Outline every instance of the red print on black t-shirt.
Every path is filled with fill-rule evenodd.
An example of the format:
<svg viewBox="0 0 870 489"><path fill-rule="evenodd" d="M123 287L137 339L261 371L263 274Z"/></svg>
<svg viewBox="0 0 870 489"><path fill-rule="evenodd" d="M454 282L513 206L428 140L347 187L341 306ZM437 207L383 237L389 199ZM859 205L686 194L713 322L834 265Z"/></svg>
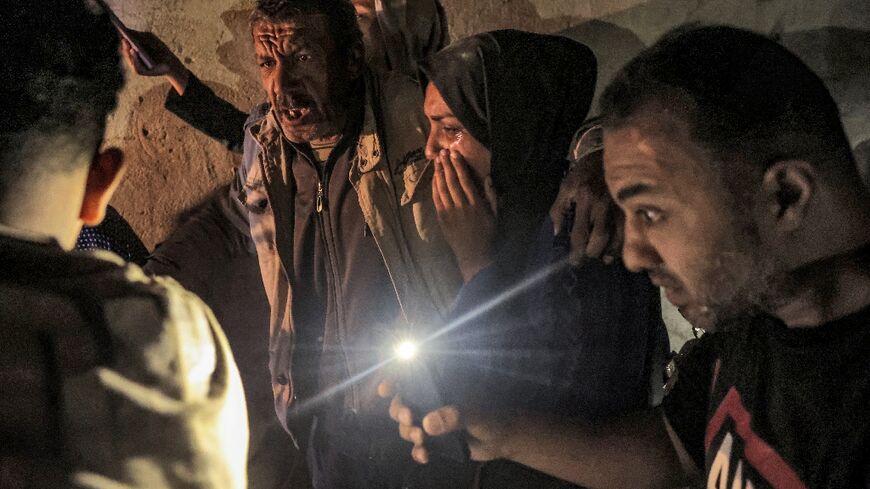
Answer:
<svg viewBox="0 0 870 489"><path fill-rule="evenodd" d="M705 438L705 449L708 471L707 489L728 488L758 489L767 487L775 489L806 489L805 485L791 467L773 448L754 432L751 426L751 415L744 406L740 394L735 387L731 387L708 423Z"/></svg>

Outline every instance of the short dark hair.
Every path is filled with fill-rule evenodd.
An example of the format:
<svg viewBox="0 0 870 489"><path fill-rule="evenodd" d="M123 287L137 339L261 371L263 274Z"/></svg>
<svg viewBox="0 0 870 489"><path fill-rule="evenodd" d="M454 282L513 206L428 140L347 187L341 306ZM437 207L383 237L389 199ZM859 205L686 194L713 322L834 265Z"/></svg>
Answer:
<svg viewBox="0 0 870 489"><path fill-rule="evenodd" d="M255 7L250 16L250 23L252 27L258 22L265 21L274 23L286 21L301 15L323 14L327 17L330 32L336 44L337 52L344 57L350 58L353 49L363 49L363 37L357 19L355 8L349 0L258 0Z"/></svg>
<svg viewBox="0 0 870 489"><path fill-rule="evenodd" d="M21 150L26 146L46 144L44 137L66 137L89 152L89 145L95 149L103 136L107 116L115 107L117 94L123 83L118 47L118 37L106 14L83 0L29 0L20 2L6 2L2 9L4 18L0 26L0 43L3 47L3 58L0 64L0 94L5 110L0 122L0 191L11 180L40 164L40 171L68 171L81 160L74 157L46 158L33 162L21 157ZM52 148L38 148L49 153Z"/></svg>
<svg viewBox="0 0 870 489"><path fill-rule="evenodd" d="M821 79L796 56L774 41L759 34L727 26L693 26L674 29L623 67L602 94L601 111L605 127L618 127L651 103L671 104L686 117L696 141L708 150L719 163L739 161L761 172L777 161L788 159L804 159L829 176L858 175L836 104Z"/></svg>

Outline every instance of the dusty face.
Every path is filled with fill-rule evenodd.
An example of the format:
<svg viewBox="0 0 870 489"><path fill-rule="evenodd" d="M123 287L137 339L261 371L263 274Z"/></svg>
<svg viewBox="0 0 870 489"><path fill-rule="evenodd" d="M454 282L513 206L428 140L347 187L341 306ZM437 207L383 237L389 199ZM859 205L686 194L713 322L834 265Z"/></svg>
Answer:
<svg viewBox="0 0 870 489"><path fill-rule="evenodd" d="M622 127L604 132L604 159L606 180L610 193L625 213L625 237L623 256L626 266L633 271L647 271L655 284L664 288L667 297L694 326L712 329L717 321L726 320L752 304L766 278L768 268L759 257L757 234L747 212L740 210L741 204L730 194L713 168L711 156L691 139L688 123L668 110L642 110Z"/></svg>
<svg viewBox="0 0 870 489"><path fill-rule="evenodd" d="M323 15L300 15L292 20L276 23L261 21L253 26L255 52L263 87L267 94L285 137L294 142L306 142L315 139L337 135L343 128L349 91L353 80L355 65L352 60L346 59L337 52L333 38L329 33L327 18Z"/></svg>
<svg viewBox="0 0 870 489"><path fill-rule="evenodd" d="M453 150L459 153L466 160L480 183L491 173L491 152L469 133L451 110L434 84L429 83L425 92L424 111L430 123L430 130L425 149L427 158L434 159L442 149Z"/></svg>

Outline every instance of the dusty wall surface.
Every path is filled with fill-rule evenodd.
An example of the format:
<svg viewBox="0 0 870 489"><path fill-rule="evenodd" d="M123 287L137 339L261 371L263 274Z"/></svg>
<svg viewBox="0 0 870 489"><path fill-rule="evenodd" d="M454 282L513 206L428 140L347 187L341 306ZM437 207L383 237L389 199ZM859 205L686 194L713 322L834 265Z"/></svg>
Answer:
<svg viewBox="0 0 870 489"><path fill-rule="evenodd" d="M451 35L454 39L485 30L513 28L568 35L589 44L600 60L600 89L620 66L669 28L691 21L727 23L781 36L784 43L798 53L825 79L841 106L845 126L855 146L870 139L870 1L861 0L442 0L449 17ZM162 240L173 227L176 216L230 177L236 158L217 143L198 133L164 110L162 105L169 86L161 79L130 76L117 110L109 121L108 143L124 149L128 163L128 174L113 203L139 233L150 248ZM250 0L108 0L130 27L156 32L194 73L245 111L261 99L246 22Z"/></svg>

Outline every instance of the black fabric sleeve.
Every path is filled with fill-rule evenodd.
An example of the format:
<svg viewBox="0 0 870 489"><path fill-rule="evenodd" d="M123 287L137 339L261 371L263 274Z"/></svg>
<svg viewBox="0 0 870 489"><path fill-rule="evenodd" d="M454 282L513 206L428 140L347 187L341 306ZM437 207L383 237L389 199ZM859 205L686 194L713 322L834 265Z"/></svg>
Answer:
<svg viewBox="0 0 870 489"><path fill-rule="evenodd" d="M717 334L707 334L699 340L687 343L676 359L677 379L672 389L663 400L662 407L671 426L698 468L703 469L705 462L704 440L709 411L712 380L717 357Z"/></svg>
<svg viewBox="0 0 870 489"><path fill-rule="evenodd" d="M207 86L191 73L184 95L179 95L174 90L170 89L165 103L165 108L199 131L218 141L231 151L237 153L243 153L244 125L248 115L217 95Z"/></svg>

